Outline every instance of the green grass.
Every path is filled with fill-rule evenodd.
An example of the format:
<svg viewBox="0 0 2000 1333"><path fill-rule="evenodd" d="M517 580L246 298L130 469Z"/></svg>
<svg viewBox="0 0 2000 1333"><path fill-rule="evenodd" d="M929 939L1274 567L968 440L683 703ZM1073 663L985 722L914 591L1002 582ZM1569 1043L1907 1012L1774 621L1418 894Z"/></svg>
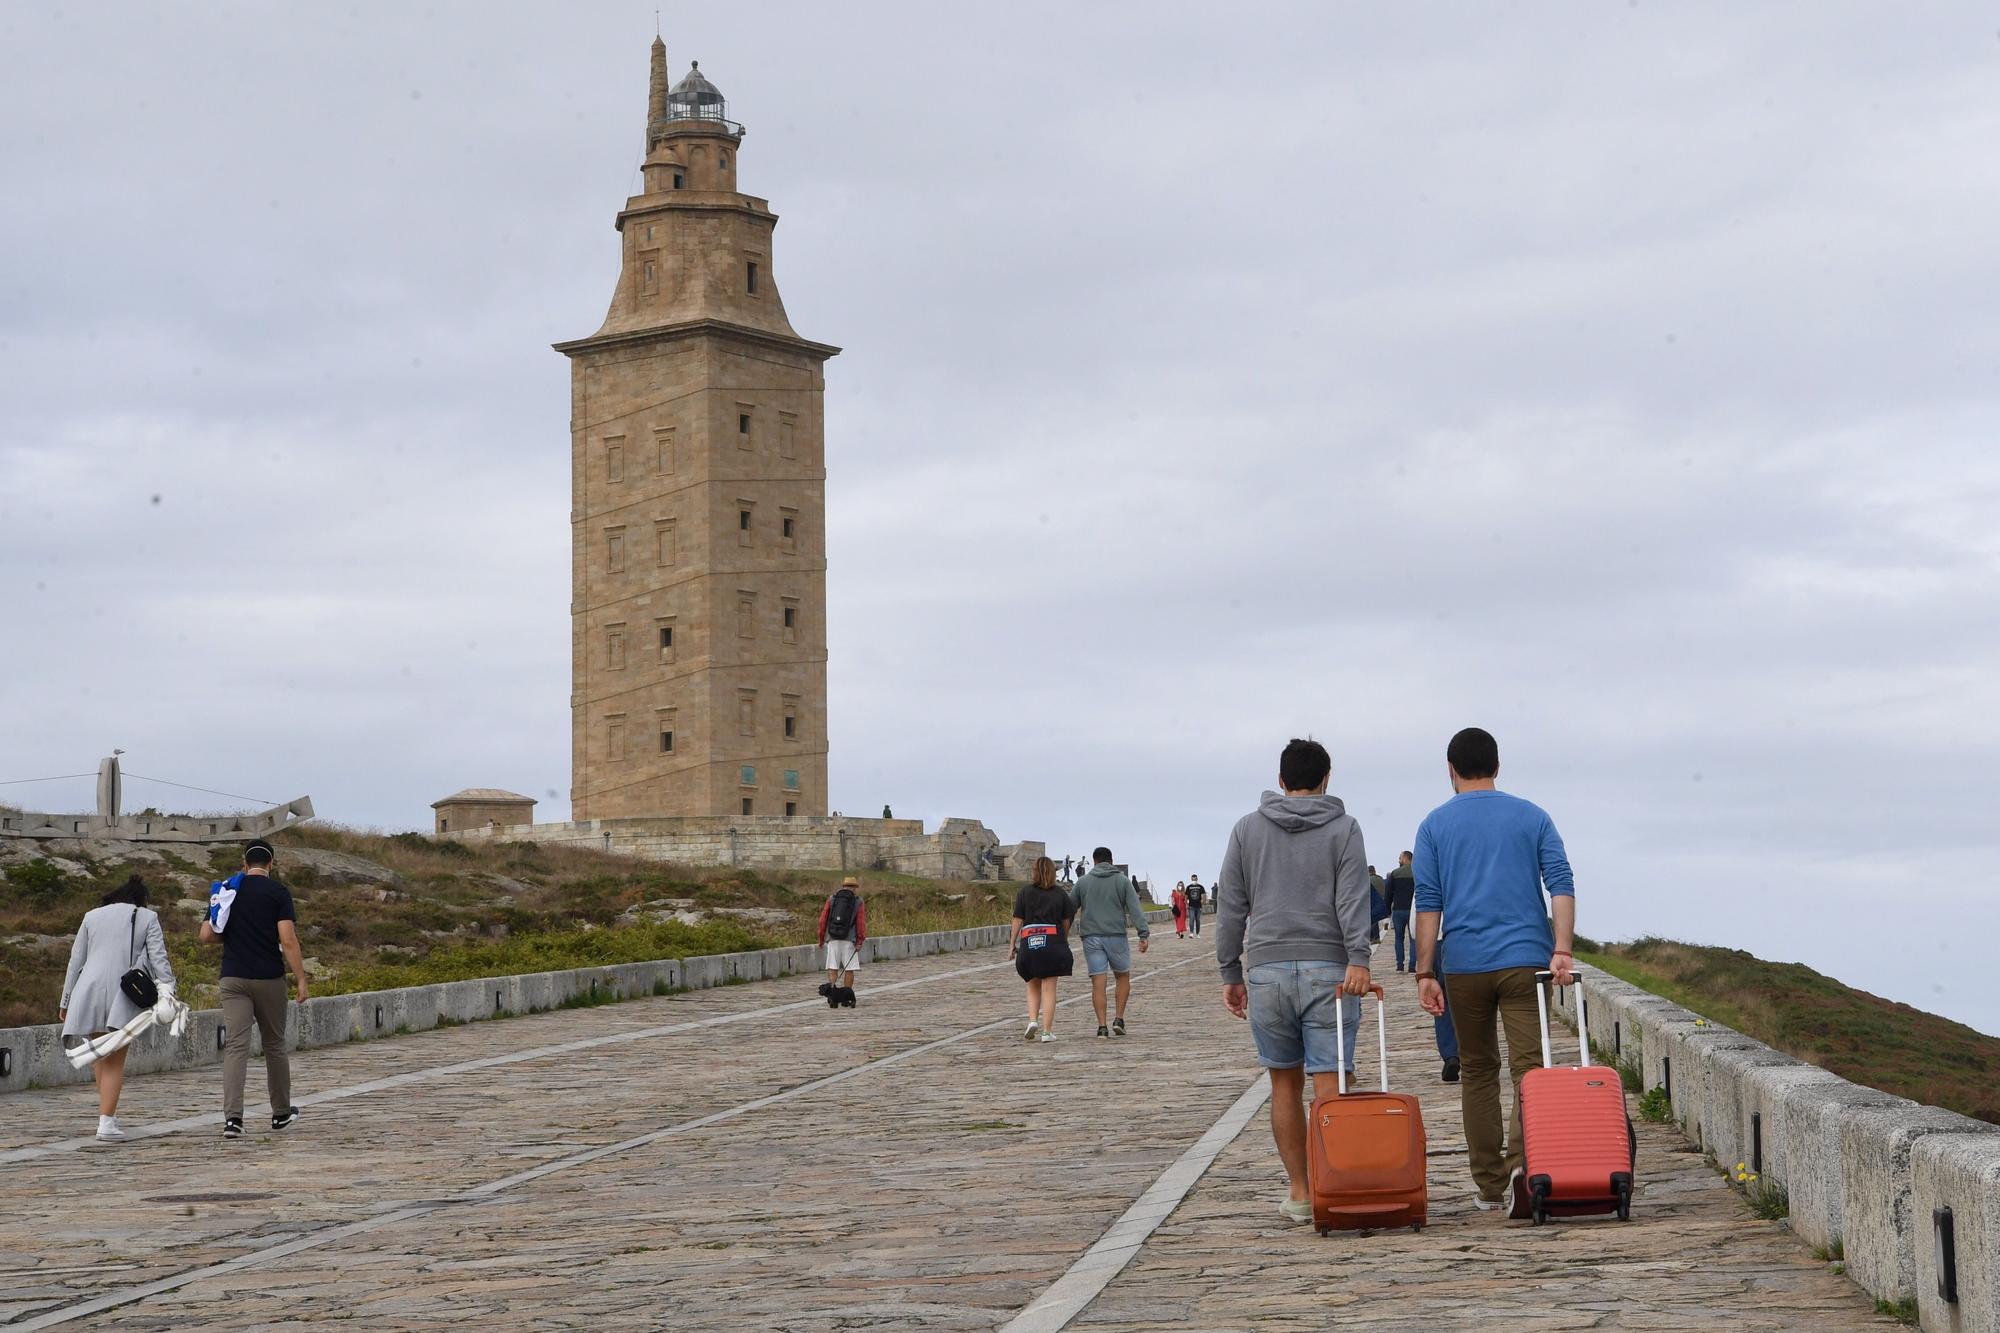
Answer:
<svg viewBox="0 0 2000 1333"><path fill-rule="evenodd" d="M1671 1101L1663 1087L1655 1087L1643 1095L1638 1102L1637 1110L1642 1119L1651 1123L1668 1123L1672 1117L1672 1106Z"/></svg>
<svg viewBox="0 0 2000 1333"><path fill-rule="evenodd" d="M403 962L350 965L331 983L314 988L321 993L334 994L491 977L770 948L770 941L731 922L708 921L692 926L669 922L611 930L570 930L436 946L425 956Z"/></svg>
<svg viewBox="0 0 2000 1333"><path fill-rule="evenodd" d="M1578 953L1579 960L1853 1082L2000 1124L2000 1040L1948 1019L1847 986L1800 964L1767 962L1742 951L1647 939Z"/></svg>
<svg viewBox="0 0 2000 1333"><path fill-rule="evenodd" d="M1913 1298L1904 1298L1893 1302L1878 1298L1875 1302L1874 1308L1877 1315L1894 1319L1900 1323L1907 1325L1917 1325L1919 1318L1918 1302Z"/></svg>

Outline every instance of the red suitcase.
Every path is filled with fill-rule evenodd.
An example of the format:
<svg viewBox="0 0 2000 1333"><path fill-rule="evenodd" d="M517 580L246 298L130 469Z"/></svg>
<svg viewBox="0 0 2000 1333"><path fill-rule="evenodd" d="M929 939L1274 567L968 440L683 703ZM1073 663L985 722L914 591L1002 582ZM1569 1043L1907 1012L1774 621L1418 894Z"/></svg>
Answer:
<svg viewBox="0 0 2000 1333"><path fill-rule="evenodd" d="M1337 1060L1343 1068L1338 1082L1342 1095L1314 1100L1308 1118L1308 1174L1314 1224L1322 1237L1332 1230L1366 1230L1405 1226L1420 1230L1427 1220L1427 1141L1418 1097L1388 1092L1385 1012L1383 987L1375 985L1381 1058L1380 1093L1345 1092L1344 1023L1336 1023Z"/></svg>
<svg viewBox="0 0 2000 1333"><path fill-rule="evenodd" d="M1544 1067L1528 1071L1521 1084L1524 1172L1530 1200L1530 1215L1537 1226L1554 1217L1615 1213L1621 1221L1629 1221L1637 1140L1626 1108L1620 1073L1604 1065L1552 1066L1548 1009L1544 986L1553 976L1545 972L1538 974L1537 996ZM1583 985L1579 976L1576 988L1578 1025L1584 1060L1588 1060L1588 1033Z"/></svg>

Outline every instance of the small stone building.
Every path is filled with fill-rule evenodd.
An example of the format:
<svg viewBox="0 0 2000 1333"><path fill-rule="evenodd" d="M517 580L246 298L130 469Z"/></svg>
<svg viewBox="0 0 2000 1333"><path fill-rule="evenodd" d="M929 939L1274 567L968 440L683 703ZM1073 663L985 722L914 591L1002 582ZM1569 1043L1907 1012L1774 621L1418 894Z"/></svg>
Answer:
<svg viewBox="0 0 2000 1333"><path fill-rule="evenodd" d="M483 829L491 825L507 826L533 824L536 801L524 795L495 788L468 788L433 803L435 814L435 833L439 835Z"/></svg>

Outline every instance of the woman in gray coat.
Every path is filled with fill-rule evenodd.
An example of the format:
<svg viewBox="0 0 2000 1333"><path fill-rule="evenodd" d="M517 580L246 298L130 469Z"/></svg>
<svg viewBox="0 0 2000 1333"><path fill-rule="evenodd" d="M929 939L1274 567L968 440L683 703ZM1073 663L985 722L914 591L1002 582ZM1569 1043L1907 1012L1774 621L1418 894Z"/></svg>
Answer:
<svg viewBox="0 0 2000 1333"><path fill-rule="evenodd" d="M145 966L160 985L171 985L174 979L158 914L145 906L148 896L144 881L136 875L104 898L103 905L86 913L75 936L59 1013L64 1038L96 1036L124 1026L141 1011L119 988L120 978L134 966ZM125 1139L114 1117L124 1081L124 1068L129 1049L119 1049L91 1065L101 1104L97 1138L108 1143Z"/></svg>

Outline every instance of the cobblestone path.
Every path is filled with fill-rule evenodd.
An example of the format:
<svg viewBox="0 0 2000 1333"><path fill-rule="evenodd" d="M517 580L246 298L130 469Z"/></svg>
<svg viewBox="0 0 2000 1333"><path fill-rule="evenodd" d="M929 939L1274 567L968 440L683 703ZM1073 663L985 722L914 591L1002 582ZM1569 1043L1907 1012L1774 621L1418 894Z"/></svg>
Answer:
<svg viewBox="0 0 2000 1333"><path fill-rule="evenodd" d="M1245 1027L1224 1013L1204 949L1168 936L1139 957L1130 1037L1095 1041L1086 997L1065 1007L1055 1044L1019 1040L1020 985L999 955L956 954L869 967L857 1010L826 1011L805 977L481 1024L298 1054L294 1078L306 1114L280 1135L252 1115L246 1140L220 1140L217 1069L135 1078L120 1117L131 1126L191 1125L114 1147L66 1147L95 1124L87 1087L0 1097L0 1239L0 1327L255 1328L340 1319L368 1328L997 1329L1038 1300L1245 1095L1259 1077ZM1282 1182L1262 1107L1187 1193L1123 1224L1151 1234L1070 1326L1089 1329L1630 1328L1840 1329L1879 1325L1867 1300L1776 1225L1756 1220L1705 1164L1665 1130L1641 1127L1641 1189L1633 1223L1511 1224L1474 1210L1462 1155L1432 1159L1432 1224L1425 1232L1325 1238L1278 1222ZM1456 1091L1443 1085L1409 986L1391 984L1392 1085L1422 1092L1433 1149L1460 1144ZM549 1050L620 1033L632 1040Z"/></svg>

